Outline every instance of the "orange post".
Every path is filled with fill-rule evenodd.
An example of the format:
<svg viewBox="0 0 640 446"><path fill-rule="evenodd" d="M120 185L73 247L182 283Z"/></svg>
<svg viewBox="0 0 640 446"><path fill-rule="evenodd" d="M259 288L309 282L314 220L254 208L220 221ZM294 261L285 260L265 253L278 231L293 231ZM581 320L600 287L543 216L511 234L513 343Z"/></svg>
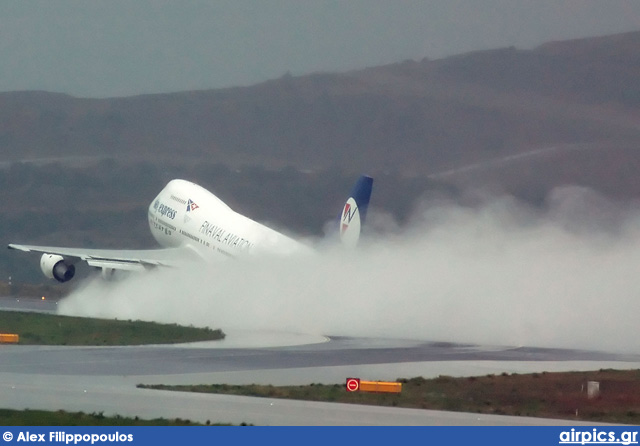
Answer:
<svg viewBox="0 0 640 446"><path fill-rule="evenodd" d="M402 387L402 383L396 382L372 381L360 381L360 386L359 390L362 392L387 393L401 393Z"/></svg>
<svg viewBox="0 0 640 446"><path fill-rule="evenodd" d="M0 343L18 343L19 341L19 336L16 334L1 334L0 332Z"/></svg>

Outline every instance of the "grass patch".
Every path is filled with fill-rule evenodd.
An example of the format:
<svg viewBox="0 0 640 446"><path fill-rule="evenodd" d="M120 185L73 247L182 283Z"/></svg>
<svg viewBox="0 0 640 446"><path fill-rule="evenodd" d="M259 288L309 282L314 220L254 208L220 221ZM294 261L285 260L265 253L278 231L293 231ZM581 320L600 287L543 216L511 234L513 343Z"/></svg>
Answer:
<svg viewBox="0 0 640 446"><path fill-rule="evenodd" d="M0 333L14 333L19 335L20 344L53 345L132 345L178 343L224 339L225 335L221 330L208 328L187 327L174 324L163 324L141 321L126 321L63 316L30 312L0 311Z"/></svg>
<svg viewBox="0 0 640 446"><path fill-rule="evenodd" d="M213 424L208 420L205 424L199 423L195 423L189 420L157 418L149 420L141 419L138 417L124 417L119 415L111 416L104 416L103 413L94 413L88 414L81 412L67 412L62 410L56 411L30 410L20 410L0 409L0 425L5 426L191 426L189 425L200 426L209 425L216 426L231 425L217 423Z"/></svg>
<svg viewBox="0 0 640 446"><path fill-rule="evenodd" d="M403 407L414 408L566 419L629 424L640 424L640 370L601 370L590 372L575 372L489 375L482 377L458 378L443 376L434 379L414 378L397 380L403 383L402 393L398 395L391 394L351 393L346 391L344 384L327 385L315 384L304 386L285 386L257 385L238 386L221 384L188 386L142 385L137 387L156 389L227 394L264 397ZM599 381L601 393L597 398L587 399L586 386L587 381Z"/></svg>

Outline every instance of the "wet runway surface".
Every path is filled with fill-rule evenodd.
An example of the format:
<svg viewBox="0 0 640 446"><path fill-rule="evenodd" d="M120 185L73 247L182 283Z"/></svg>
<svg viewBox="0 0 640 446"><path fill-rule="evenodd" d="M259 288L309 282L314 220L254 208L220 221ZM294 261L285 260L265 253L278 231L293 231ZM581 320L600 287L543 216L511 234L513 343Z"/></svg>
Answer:
<svg viewBox="0 0 640 446"><path fill-rule="evenodd" d="M240 423L300 425L354 424L359 425L443 425L447 424L466 425L576 424L564 421L347 405L241 397L154 391L135 388L137 383L194 384L205 383L297 385L316 382L341 383L348 376L359 376L365 379L393 379L401 377L450 375L465 376L505 372L523 373L539 371L584 370L603 368L640 368L640 355L548 348L485 346L411 340L313 336L306 334L240 331L230 330L226 340L176 345L109 347L85 347L0 345L0 406L6 408L61 409L145 417L187 418L192 420ZM55 301L27 299L0 298L0 309L53 312L56 308Z"/></svg>
<svg viewBox="0 0 640 446"><path fill-rule="evenodd" d="M0 296L0 310L28 311L45 312L45 313L54 312L57 310L57 299L40 299L28 297L14 297Z"/></svg>
<svg viewBox="0 0 640 446"><path fill-rule="evenodd" d="M350 338L330 338L328 342L300 346L255 348L199 348L193 344L188 347L178 346L133 346L121 347L3 346L0 350L0 373L13 373L63 375L155 375L185 373L201 373L290 368L344 366L349 365L440 361L607 361L640 362L640 355L629 355L573 350L518 347L514 348L503 348L434 343L420 343L414 346L415 341L407 341L403 347L400 341L396 341L394 346L384 346L385 340Z"/></svg>

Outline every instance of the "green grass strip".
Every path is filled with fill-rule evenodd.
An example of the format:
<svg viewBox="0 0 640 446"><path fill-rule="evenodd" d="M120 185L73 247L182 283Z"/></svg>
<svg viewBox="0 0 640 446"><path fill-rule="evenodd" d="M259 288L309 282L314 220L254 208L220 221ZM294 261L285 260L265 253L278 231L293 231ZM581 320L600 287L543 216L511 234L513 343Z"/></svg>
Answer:
<svg viewBox="0 0 640 446"><path fill-rule="evenodd" d="M226 335L219 329L188 327L175 324L164 324L142 321L131 321L62 316L42 313L7 311L0 311L0 333L19 334L19 344L46 345L133 345L178 343L217 340L223 339Z"/></svg>
<svg viewBox="0 0 640 446"><path fill-rule="evenodd" d="M580 420L629 424L640 424L640 370L601 370L590 372L574 372L490 375L479 377L457 378L442 376L433 379L415 378L397 380L403 383L402 394L380 394L356 392L347 392L344 384L327 385L319 384L296 386L249 385L241 386L219 384L186 386L142 385L138 387L167 390L216 393L262 397L402 407L426 409ZM587 381L600 381L600 395L592 399L587 398Z"/></svg>
<svg viewBox="0 0 640 446"><path fill-rule="evenodd" d="M208 425L219 426L230 425L228 424L212 424L209 420L204 424L178 418L174 419L159 418L148 420L141 419L138 417L125 417L118 415L108 417L103 415L103 413L94 413L88 414L81 412L52 411L34 410L20 410L0 409L0 425L5 426L187 426L191 425L198 426Z"/></svg>

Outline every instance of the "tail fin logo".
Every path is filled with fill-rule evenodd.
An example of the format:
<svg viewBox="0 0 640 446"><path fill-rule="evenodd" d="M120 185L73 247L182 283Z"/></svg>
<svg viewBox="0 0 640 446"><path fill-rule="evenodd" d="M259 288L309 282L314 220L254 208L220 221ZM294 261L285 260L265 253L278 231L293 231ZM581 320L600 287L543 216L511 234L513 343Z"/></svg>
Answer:
<svg viewBox="0 0 640 446"><path fill-rule="evenodd" d="M341 222L341 236L349 229L349 225L352 221L358 210L357 206L352 206L352 200L349 200L345 205L343 211Z"/></svg>
<svg viewBox="0 0 640 446"><path fill-rule="evenodd" d="M343 208L342 213L338 215L339 233L341 242L348 247L355 247L358 241L361 231L361 227L365 220L371 194L373 178L363 175L358 180L354 186L348 199Z"/></svg>
<svg viewBox="0 0 640 446"><path fill-rule="evenodd" d="M354 247L357 243L359 237L361 226L361 220L359 208L354 198L349 198L343 209L340 221L340 238L343 243L350 247Z"/></svg>

